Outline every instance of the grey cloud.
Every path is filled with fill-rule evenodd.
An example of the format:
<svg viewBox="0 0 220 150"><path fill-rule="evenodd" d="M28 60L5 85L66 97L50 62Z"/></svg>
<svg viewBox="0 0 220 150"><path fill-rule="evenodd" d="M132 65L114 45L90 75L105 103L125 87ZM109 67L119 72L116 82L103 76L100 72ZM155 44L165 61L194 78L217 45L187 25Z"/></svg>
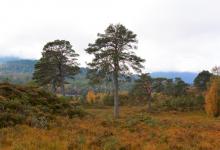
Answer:
<svg viewBox="0 0 220 150"><path fill-rule="evenodd" d="M92 59L84 51L88 44L94 41L98 32L103 32L106 27L111 23L121 23L138 34L138 38L139 42L137 54L143 57L147 60L145 65L147 71L169 70L186 71L200 71L203 69L211 69L212 66L219 65L220 51L220 8L220 1L216 0L156 0L101 0L83 0L79 1L65 0L23 0L17 1L10 0L1 2L0 9L1 26L0 31L0 55L18 55L22 57L39 58L43 47L46 42L58 39L64 39L69 40L80 55L80 63L85 66L85 61Z"/></svg>

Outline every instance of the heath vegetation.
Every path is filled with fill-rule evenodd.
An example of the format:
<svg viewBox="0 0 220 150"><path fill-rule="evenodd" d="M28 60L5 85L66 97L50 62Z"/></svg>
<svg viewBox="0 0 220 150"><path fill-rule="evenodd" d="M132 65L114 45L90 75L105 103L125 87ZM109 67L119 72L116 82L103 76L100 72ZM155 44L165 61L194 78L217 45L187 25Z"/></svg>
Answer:
<svg viewBox="0 0 220 150"><path fill-rule="evenodd" d="M87 64L89 68L80 68L78 61L78 53L73 48L70 42L65 40L56 40L46 43L43 49L41 58L33 64L33 62L25 61L18 63L5 64L0 66L4 72L0 77L0 150L37 150L220 150L220 66L213 67L212 72L206 71L200 72L195 79L193 84L188 84L182 79L178 77L170 79L166 78L153 78L150 74L143 71L145 60L135 54L138 45L137 35L121 24L110 24L103 33L97 33L97 39L84 50L94 58ZM13 74L13 70L19 71L19 76ZM13 76L7 76L12 73ZM27 72L29 75L25 76Z"/></svg>

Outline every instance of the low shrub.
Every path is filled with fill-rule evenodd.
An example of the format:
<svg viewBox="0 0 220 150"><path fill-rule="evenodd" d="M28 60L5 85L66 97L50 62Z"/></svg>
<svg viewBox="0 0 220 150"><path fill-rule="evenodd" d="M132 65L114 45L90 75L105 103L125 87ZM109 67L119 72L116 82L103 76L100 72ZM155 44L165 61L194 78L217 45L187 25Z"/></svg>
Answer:
<svg viewBox="0 0 220 150"><path fill-rule="evenodd" d="M161 110L168 110L183 111L200 110L202 110L204 107L204 97L202 96L188 96L174 97L168 96L170 97L163 98L165 99L155 100L154 107L154 109Z"/></svg>
<svg viewBox="0 0 220 150"><path fill-rule="evenodd" d="M144 114L139 114L141 115L134 116L127 118L126 122L125 123L125 127L132 129L134 129L134 126L140 123L143 123L149 126L153 127L160 124L159 121L149 116Z"/></svg>
<svg viewBox="0 0 220 150"><path fill-rule="evenodd" d="M0 92L1 96L0 105L0 127L5 127L25 123L31 126L42 128L47 128L50 121L54 119L53 115L66 116L70 118L77 117L82 117L87 114L80 108L79 103L68 98L61 97L61 98L55 96L40 89L36 87L30 87L20 86L8 84L0 84Z"/></svg>
<svg viewBox="0 0 220 150"><path fill-rule="evenodd" d="M113 106L114 104L114 96L112 95L108 94L104 96L102 100L104 105L109 106ZM128 94L126 93L119 93L119 102L121 106L128 104L129 98Z"/></svg>
<svg viewBox="0 0 220 150"><path fill-rule="evenodd" d="M103 141L103 145L102 146L104 150L116 150L119 144L120 144L117 138L113 136L112 136L105 138Z"/></svg>
<svg viewBox="0 0 220 150"><path fill-rule="evenodd" d="M32 116L28 119L26 121L27 124L33 127L46 129L49 128L49 122L53 119L50 115L42 114L43 115L38 116L40 115L36 116L37 115Z"/></svg>
<svg viewBox="0 0 220 150"><path fill-rule="evenodd" d="M107 106L113 106L114 104L114 97L112 95L108 94L107 96L106 94L103 98L103 104Z"/></svg>
<svg viewBox="0 0 220 150"><path fill-rule="evenodd" d="M68 114L69 118L79 117L83 117L87 114L82 108L78 107L74 109L69 109Z"/></svg>
<svg viewBox="0 0 220 150"><path fill-rule="evenodd" d="M19 124L24 123L25 120L25 116L21 114L13 113L3 112L5 113L0 113L0 128L11 126L13 126Z"/></svg>

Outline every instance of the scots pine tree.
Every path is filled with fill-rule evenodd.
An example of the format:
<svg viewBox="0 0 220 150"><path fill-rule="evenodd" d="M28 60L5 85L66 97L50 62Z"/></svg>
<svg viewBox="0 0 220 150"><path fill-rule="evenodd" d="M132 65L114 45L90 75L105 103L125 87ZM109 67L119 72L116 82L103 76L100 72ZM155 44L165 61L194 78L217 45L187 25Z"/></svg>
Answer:
<svg viewBox="0 0 220 150"><path fill-rule="evenodd" d="M95 75L94 77L96 77L102 79L106 77L107 76L111 76L113 82L114 98L114 117L117 118L119 117L119 94L118 96L119 88L119 76L125 75L129 74L131 69L137 72L141 72L142 67L144 66L140 63L143 63L145 60L137 56L133 50L137 49L136 43L137 44L136 34L129 30L124 26L120 24L115 24L117 25L110 24L107 28L103 34L98 33L98 37L93 44L89 44L88 49L87 47L86 52L93 55L94 59L89 63L88 64L90 68Z"/></svg>
<svg viewBox="0 0 220 150"><path fill-rule="evenodd" d="M72 49L72 46L69 41L61 40L54 40L56 41L49 42L44 46L42 54L42 57L35 67L35 70L33 78L34 79L39 83L43 85L51 84L53 90L51 91L55 92L56 86L60 86L62 95L65 95L65 90L64 86L65 82L65 78L73 78L75 74L77 74L79 70L78 64L77 61L78 54L76 54L75 50Z"/></svg>

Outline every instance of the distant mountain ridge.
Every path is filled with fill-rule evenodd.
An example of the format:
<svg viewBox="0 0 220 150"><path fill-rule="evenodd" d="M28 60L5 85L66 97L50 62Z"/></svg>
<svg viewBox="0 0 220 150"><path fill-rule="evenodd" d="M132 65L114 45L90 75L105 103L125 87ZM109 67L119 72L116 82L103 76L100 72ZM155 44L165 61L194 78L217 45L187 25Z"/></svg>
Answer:
<svg viewBox="0 0 220 150"><path fill-rule="evenodd" d="M181 78L182 80L189 84L192 84L194 80L198 74L199 73L191 72L174 72L171 71L167 72L153 72L149 74L154 78L160 78L158 77L173 79L177 77Z"/></svg>
<svg viewBox="0 0 220 150"><path fill-rule="evenodd" d="M0 55L0 64L9 62L10 61L20 60L20 58L19 57L9 56L1 57Z"/></svg>
<svg viewBox="0 0 220 150"><path fill-rule="evenodd" d="M32 74L34 71L34 67L37 61L37 60L15 59L11 60L11 59L7 61L5 61L1 64L0 65L0 73L3 74L9 73L13 74L14 72L14 74L19 73L28 73Z"/></svg>
<svg viewBox="0 0 220 150"><path fill-rule="evenodd" d="M36 64L37 60L27 59L23 59L16 57L0 57L0 74L7 74L9 73L13 74L22 73L26 73L32 75L32 74L34 71L34 65ZM154 78L166 78L173 79L177 77L179 77L184 81L189 84L192 84L193 82L193 81L198 74L199 73L191 72L181 72L170 71L166 72L153 72L149 74ZM87 68L81 67L81 69L80 74L77 75L78 77L81 76L80 79L85 78L85 75L87 71ZM136 79L137 77L137 75L133 75L133 78Z"/></svg>

